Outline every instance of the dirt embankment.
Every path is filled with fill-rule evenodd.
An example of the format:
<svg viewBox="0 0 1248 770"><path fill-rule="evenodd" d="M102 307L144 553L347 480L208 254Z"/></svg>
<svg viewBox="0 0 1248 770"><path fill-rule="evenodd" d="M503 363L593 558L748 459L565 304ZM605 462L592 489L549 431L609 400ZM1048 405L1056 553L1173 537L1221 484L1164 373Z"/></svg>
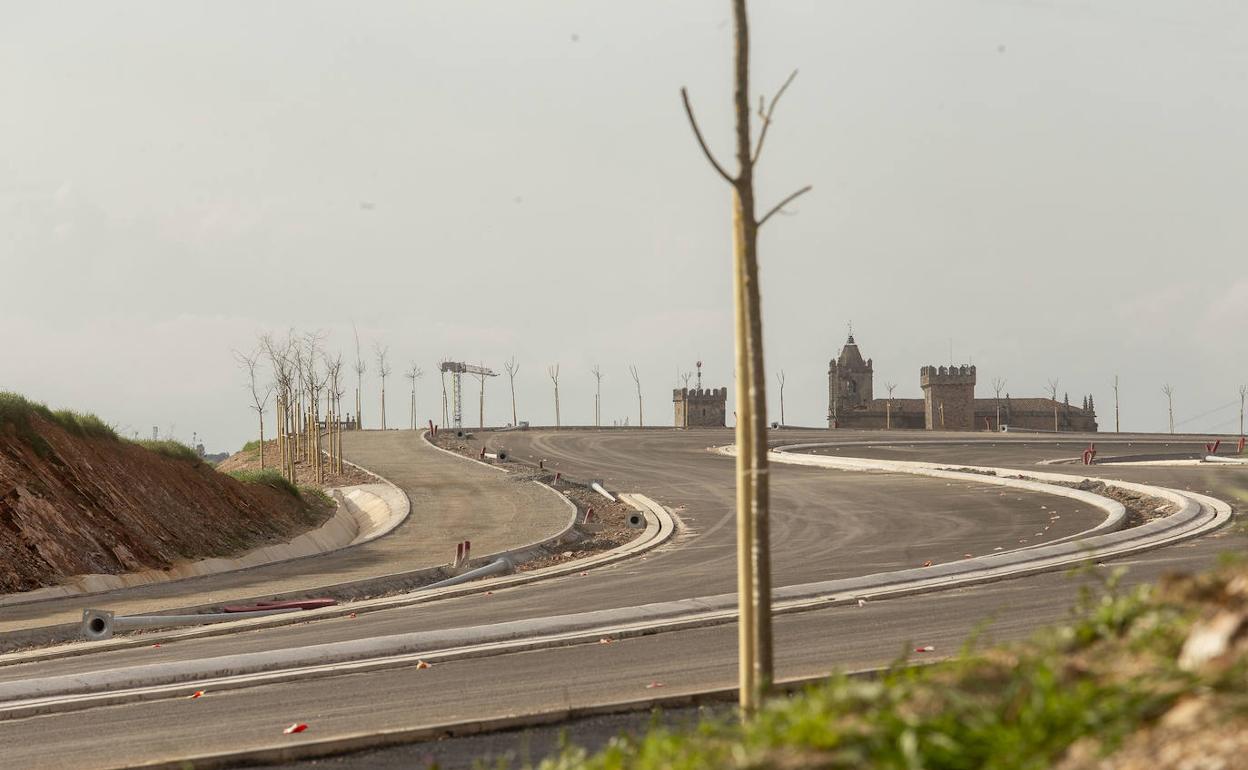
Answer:
<svg viewBox="0 0 1248 770"><path fill-rule="evenodd" d="M300 485L331 487L347 486L378 482L376 477L353 466L345 464L343 474L326 472L323 484L317 485L315 475L315 468L313 463L297 459L295 463L296 483ZM261 470L261 460L259 447L243 449L220 462L216 467L221 473L230 473L238 471L254 471ZM278 469L281 465L281 457L276 440L267 440L264 444L264 469Z"/></svg>
<svg viewBox="0 0 1248 770"><path fill-rule="evenodd" d="M282 542L323 522L332 512L320 501L309 501L281 489L258 484L243 484L201 462L165 456L129 442L106 437L77 436L39 415L31 415L26 426L0 422L0 594L24 591L54 584L78 574L115 573L166 567L180 561L235 555L268 543Z"/></svg>

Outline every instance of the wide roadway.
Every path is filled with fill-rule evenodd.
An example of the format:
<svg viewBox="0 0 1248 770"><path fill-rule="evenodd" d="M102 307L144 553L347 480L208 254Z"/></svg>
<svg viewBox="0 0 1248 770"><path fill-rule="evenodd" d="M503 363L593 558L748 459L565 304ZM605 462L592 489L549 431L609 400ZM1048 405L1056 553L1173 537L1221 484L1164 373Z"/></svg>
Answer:
<svg viewBox="0 0 1248 770"><path fill-rule="evenodd" d="M663 682L665 694L730 685L735 675L735 625L628 640L441 664L427 670L407 669L219 693L193 701L162 701L0 723L0 743L16 766L98 766L301 740L280 735L281 726L297 720L311 724L307 738L645 696L651 683ZM706 454L705 446L730 440L729 432L570 432L491 435L520 457L543 458L571 475L602 477L613 488L644 492L675 508L689 529L673 544L640 560L556 581L405 610L212 639L41 664L40 675L60 666L94 668L378 634L614 606L728 591L732 585L732 461ZM773 479L777 585L940 561L1030 537L1054 509L1084 525L1099 517L1056 498L883 474L856 474L776 466ZM1009 639L1068 613L1076 581L1056 573L965 589L776 618L778 666L781 677L820 674L836 666L855 667L886 663L914 644L935 645L938 655L955 649L970 631L989 619L988 636ZM926 448L941 461L1033 467L1036 460L1078 455L1073 446L957 437ZM1167 568L1205 568L1221 551L1243 548L1241 536L1224 533L1129 558L1129 581L1150 579ZM1245 487L1245 469L1103 469L1097 475L1141 475L1153 482L1207 489L1228 500ZM854 441L860 436L802 432L791 438ZM895 451L878 445L892 437L867 433L879 451ZM924 434L900 434L902 440L945 439ZM844 454L870 456L871 448L858 445ZM1082 468L1045 467L1078 475ZM925 459L924 452L907 450L910 459Z"/></svg>
<svg viewBox="0 0 1248 770"><path fill-rule="evenodd" d="M101 606L122 615L222 604L251 598L311 591L327 585L383 580L392 575L448 563L465 531L472 531L478 553L506 549L544 539L566 528L572 516L570 507L537 486L512 484L503 474L432 448L413 431L366 431L344 433L344 454L364 467L385 467L384 476L406 491L412 506L409 518L385 538L320 556L272 564L250 569L114 591L98 596L84 596L0 607L0 649L21 644L20 639L50 625L79 623L83 606Z"/></svg>

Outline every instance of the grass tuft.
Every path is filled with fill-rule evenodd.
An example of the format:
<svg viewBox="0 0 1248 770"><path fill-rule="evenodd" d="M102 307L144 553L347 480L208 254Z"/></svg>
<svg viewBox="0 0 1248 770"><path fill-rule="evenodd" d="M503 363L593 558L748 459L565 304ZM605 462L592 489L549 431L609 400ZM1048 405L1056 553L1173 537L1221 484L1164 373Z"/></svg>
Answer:
<svg viewBox="0 0 1248 770"><path fill-rule="evenodd" d="M52 420L72 434L85 438L103 438L117 441L119 437L114 428L97 416L91 413L85 413L68 410L58 410L51 413Z"/></svg>
<svg viewBox="0 0 1248 770"><path fill-rule="evenodd" d="M1102 576L1100 590L1084 591L1069 624L1038 634L1028 642L980 650L968 648L950 662L911 668L905 660L871 680L837 675L790 698L774 698L748 725L723 717L706 718L693 729L677 730L653 726L638 736L618 736L597 754L570 746L537 765L543 770L662 770L786 768L924 768L932 770L988 767L1019 770L1040 770L1056 765L1076 743L1101 757L1113 752L1130 734L1154 722L1180 699L1242 675L1243 666L1204 680L1178 669L1174 662L1193 620L1192 601L1229 593L1236 573L1223 573L1165 587L1123 590L1118 573Z"/></svg>
<svg viewBox="0 0 1248 770"><path fill-rule="evenodd" d="M299 489L280 472L273 469L263 470L241 470L229 472L228 475L242 483L268 486L298 498L300 494Z"/></svg>
<svg viewBox="0 0 1248 770"><path fill-rule="evenodd" d="M203 461L194 449L187 445L175 440L154 440L146 439L131 442L159 455L173 459L198 464Z"/></svg>
<svg viewBox="0 0 1248 770"><path fill-rule="evenodd" d="M44 438L37 433L31 421L32 417L37 417L59 426L73 435L83 438L99 438L117 441L118 437L114 428L94 414L65 410L52 411L46 405L32 401L19 394L10 392L0 392L0 430L10 425L18 437L33 448L43 458L51 452L51 447Z"/></svg>
<svg viewBox="0 0 1248 770"><path fill-rule="evenodd" d="M306 502L314 506L334 508L337 504L330 495L321 489L316 487L304 485L299 487L300 496Z"/></svg>
<svg viewBox="0 0 1248 770"><path fill-rule="evenodd" d="M260 447L260 442L258 439L246 442L242 447L241 452L257 452Z"/></svg>

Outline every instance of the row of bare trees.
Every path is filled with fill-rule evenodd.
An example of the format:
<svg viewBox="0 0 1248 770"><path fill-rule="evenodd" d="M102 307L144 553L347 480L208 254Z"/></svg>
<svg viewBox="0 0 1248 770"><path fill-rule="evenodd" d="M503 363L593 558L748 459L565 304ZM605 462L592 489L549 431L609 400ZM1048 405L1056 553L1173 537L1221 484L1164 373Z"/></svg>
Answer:
<svg viewBox="0 0 1248 770"><path fill-rule="evenodd" d="M323 484L326 472L341 472L342 398L345 394L342 377L342 354L331 355L324 348L324 335L319 332L299 334L291 330L283 339L271 334L261 335L258 347L249 353L235 352L235 357L247 374L253 409L257 414L260 442L259 455L262 470L268 467L264 427L265 415L270 399L274 399L278 468L290 481L296 481L296 463L312 464L314 482ZM271 378L265 385L260 373L261 361L267 361Z"/></svg>

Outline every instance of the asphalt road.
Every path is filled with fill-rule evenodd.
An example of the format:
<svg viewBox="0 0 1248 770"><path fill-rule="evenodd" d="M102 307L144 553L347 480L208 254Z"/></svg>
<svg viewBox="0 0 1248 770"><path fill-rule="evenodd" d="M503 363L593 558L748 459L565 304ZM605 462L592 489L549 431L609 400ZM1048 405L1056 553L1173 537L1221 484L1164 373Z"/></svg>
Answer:
<svg viewBox="0 0 1248 770"><path fill-rule="evenodd" d="M218 693L196 700L157 701L0 723L0 746L7 761L22 767L96 767L361 732L643 697L657 681L668 694L732 685L736 674L734 624L618 641L444 663L427 670L401 669ZM706 446L732 441L729 431L537 431L484 436L522 458L541 459L573 476L604 478L611 489L643 492L676 510L685 528L676 541L647 556L577 576L411 608L245 633L0 669L5 679L321 642L722 593L733 589L732 460L705 453ZM1063 499L932 479L779 466L773 470L773 534L777 586L944 561L1031 537L1056 509L1064 526L1082 529L1100 517ZM1077 581L1061 574L1048 574L957 590L776 618L778 674L784 678L886 664L917 644L936 646L936 655L950 653L986 622L986 639L1018 638L1037 626L1067 616ZM843 442L846 456L901 456L960 464L989 464L1028 468L1039 460L1077 456L1083 445L1066 440L1060 448L1038 440L952 435L784 431L775 440ZM1248 469L1114 468L1096 468L1096 474L1206 491L1241 506L1248 483ZM1223 551L1243 548L1244 538L1225 530L1208 537L1129 558L1128 581L1150 580L1166 569L1204 569ZM420 766L421 746L398 749L394 766ZM393 458L379 456L370 467L394 479ZM303 736L282 736L281 728L293 721L310 723ZM466 740L460 760L482 753ZM1043 466L1079 477L1082 467ZM1157 446L1140 444L1139 452L1157 453Z"/></svg>
<svg viewBox="0 0 1248 770"><path fill-rule="evenodd" d="M323 586L377 579L393 574L449 563L458 542L471 537L475 553L482 554L535 542L559 532L570 522L572 510L548 491L531 484L515 484L502 473L434 449L412 431L365 431L344 433L344 454L353 461L376 470L405 491L412 505L409 518L385 538L318 557L278 563L252 569L110 592L100 597L75 597L0 608L0 635L51 625L80 622L82 607L102 605L122 615L227 603L257 597L310 591Z"/></svg>

